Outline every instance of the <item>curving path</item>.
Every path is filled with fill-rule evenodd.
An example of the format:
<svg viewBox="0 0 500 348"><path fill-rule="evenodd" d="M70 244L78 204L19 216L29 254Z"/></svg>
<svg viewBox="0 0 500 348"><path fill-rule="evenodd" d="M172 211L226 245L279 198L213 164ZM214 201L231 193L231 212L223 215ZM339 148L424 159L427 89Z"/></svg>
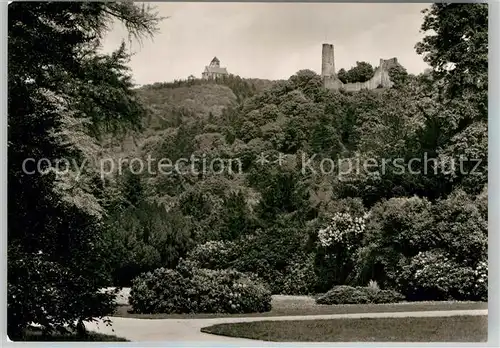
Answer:
<svg viewBox="0 0 500 348"><path fill-rule="evenodd" d="M249 342L265 342L239 338L233 338L208 334L200 332L201 328L217 324L226 323L261 321L309 320L322 319L367 318L406 317L434 317L457 316L467 315L468 316L481 316L488 315L488 309L483 310L461 310L439 311L402 312L380 313L364 313L319 315L264 317L232 317L200 319L145 319L125 318L111 317L113 323L112 327L107 327L102 323L86 323L86 327L90 330L106 334L112 334L133 341L206 341L219 342L223 341L228 343Z"/></svg>

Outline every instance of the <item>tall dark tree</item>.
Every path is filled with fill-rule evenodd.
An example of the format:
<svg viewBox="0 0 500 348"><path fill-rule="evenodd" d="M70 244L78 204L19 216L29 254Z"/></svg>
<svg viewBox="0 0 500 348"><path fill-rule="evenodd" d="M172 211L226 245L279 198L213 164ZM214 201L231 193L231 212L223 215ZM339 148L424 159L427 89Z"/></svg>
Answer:
<svg viewBox="0 0 500 348"><path fill-rule="evenodd" d="M487 90L488 76L488 4L482 3L460 4L438 3L423 11L425 17L421 28L427 35L416 45L417 53L424 55L424 60L433 67L433 76L435 80L444 80L448 97L452 98L466 92L471 92L483 90Z"/></svg>
<svg viewBox="0 0 500 348"><path fill-rule="evenodd" d="M427 142L435 143L441 164L447 165L453 157L456 161L460 157L467 159L464 171L457 166L445 179L455 185L462 185L465 190L471 193L479 193L487 182L487 158L488 76L488 4L480 3L470 4L434 4L428 9L424 10L425 15L422 29L427 35L416 46L417 52L424 56L424 60L430 64L433 69L431 73L432 83L430 87L437 101L435 109L425 109L426 122L434 127L424 129L422 136ZM480 165L473 171L480 174L470 174L479 161Z"/></svg>
<svg viewBox="0 0 500 348"><path fill-rule="evenodd" d="M252 230L254 223L251 217L251 213L247 205L244 194L240 191L238 192L231 192L228 197L224 197L223 205L221 233L221 237L225 240L234 240L246 234Z"/></svg>
<svg viewBox="0 0 500 348"><path fill-rule="evenodd" d="M113 294L98 292L107 282L101 247L101 220L105 212L104 205L106 194L98 175L98 169L94 161L100 153L96 137L101 133L138 125L143 109L136 100L131 80L126 67L128 57L123 46L111 55L102 55L97 52L101 39L114 19L120 19L134 36L150 35L155 31L159 18L148 9L129 2L114 3L78 2L15 2L9 5L8 32L8 297L8 333L12 340L21 338L24 328L31 322L39 323L48 331L61 328L66 324L73 328L76 321L90 320L109 314L113 309ZM48 159L52 164L61 159L85 165L82 173L72 166L66 173L55 172L46 162L41 171L22 167L26 158Z"/></svg>

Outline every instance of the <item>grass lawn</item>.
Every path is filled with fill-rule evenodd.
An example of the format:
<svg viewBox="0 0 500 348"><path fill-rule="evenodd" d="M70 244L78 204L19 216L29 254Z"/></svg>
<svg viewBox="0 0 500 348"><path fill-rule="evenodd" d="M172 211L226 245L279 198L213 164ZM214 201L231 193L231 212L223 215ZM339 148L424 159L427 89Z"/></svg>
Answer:
<svg viewBox="0 0 500 348"><path fill-rule="evenodd" d="M448 310L487 309L489 304L478 302L422 302L387 304L338 305L316 305L313 298L301 297L274 296L272 303L272 311L263 313L235 314L209 314L205 313L197 314L135 314L129 313L132 307L123 305L118 307L114 315L118 317L126 317L146 319L176 319L230 317L259 317L282 316L307 315L337 314L358 313L389 312L423 311Z"/></svg>
<svg viewBox="0 0 500 348"><path fill-rule="evenodd" d="M20 341L49 341L47 342L56 341L77 341L112 342L128 342L127 339L111 335L107 335L93 332L88 332L88 334L83 338L74 334L54 334L47 336L42 335L41 331L37 330L28 330L25 334L24 338Z"/></svg>
<svg viewBox="0 0 500 348"><path fill-rule="evenodd" d="M316 320L284 321L265 321L216 325L200 329L202 332L219 335L268 341L283 342L428 342L487 342L488 320L487 316L456 316L454 317L398 318L375 318Z"/></svg>

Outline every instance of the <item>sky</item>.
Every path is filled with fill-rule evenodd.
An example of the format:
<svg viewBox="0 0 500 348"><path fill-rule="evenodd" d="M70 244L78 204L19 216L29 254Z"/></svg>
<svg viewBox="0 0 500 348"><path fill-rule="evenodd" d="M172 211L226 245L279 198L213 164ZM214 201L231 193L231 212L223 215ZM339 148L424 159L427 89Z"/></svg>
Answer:
<svg viewBox="0 0 500 348"><path fill-rule="evenodd" d="M115 24L103 42L103 50L109 52L116 49L124 39L134 54L129 64L135 83L139 85L185 79L192 74L199 78L205 66L216 56L229 73L249 78L286 79L301 69L310 69L320 74L322 43L334 44L336 69L354 67L357 61L366 61L377 67L381 58L386 59L394 57L411 73L421 73L428 66L415 51L414 46L424 35L419 31L423 20L422 10L430 4L338 3L187 3L150 3L162 17L168 17L160 23L159 32L151 39L128 42L126 31L121 24Z"/></svg>

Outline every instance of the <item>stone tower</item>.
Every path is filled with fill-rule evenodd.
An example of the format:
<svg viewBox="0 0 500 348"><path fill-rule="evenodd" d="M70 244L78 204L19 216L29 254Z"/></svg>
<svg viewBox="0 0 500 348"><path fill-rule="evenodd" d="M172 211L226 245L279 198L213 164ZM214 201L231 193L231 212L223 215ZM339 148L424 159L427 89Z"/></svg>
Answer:
<svg viewBox="0 0 500 348"><path fill-rule="evenodd" d="M334 53L334 48L332 44L328 44L324 43L322 47L322 68L321 75L323 78L326 77L331 77L335 75Z"/></svg>
<svg viewBox="0 0 500 348"><path fill-rule="evenodd" d="M390 79L389 72L391 67L399 65L396 58L392 58L387 60L380 59L380 65L375 71L373 76L370 80L363 82L348 83L344 84L338 77L335 70L334 57L334 45L325 43L322 47L322 68L321 75L323 82L323 86L328 89L337 90L341 89L350 92L359 91L365 89L374 90L372 89L387 88L391 88L394 84Z"/></svg>

